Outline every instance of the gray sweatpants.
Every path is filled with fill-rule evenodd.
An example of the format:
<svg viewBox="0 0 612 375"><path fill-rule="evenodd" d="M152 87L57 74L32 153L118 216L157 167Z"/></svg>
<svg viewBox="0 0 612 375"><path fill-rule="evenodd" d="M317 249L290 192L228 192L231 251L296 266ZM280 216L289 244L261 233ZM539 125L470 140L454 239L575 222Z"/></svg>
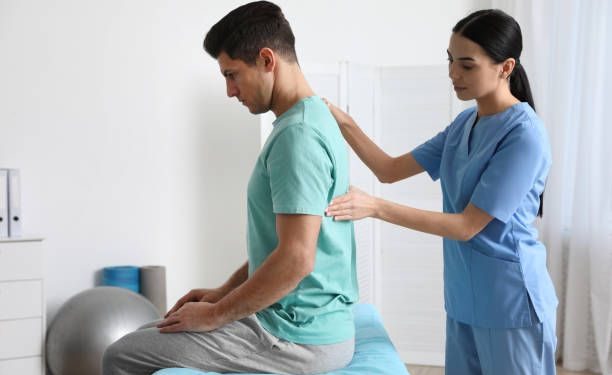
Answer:
<svg viewBox="0 0 612 375"><path fill-rule="evenodd" d="M244 372L290 374L316 374L330 371L344 367L351 361L354 350L354 340L350 339L342 343L326 345L302 345L282 340L267 332L259 323L256 317L252 316L233 322L211 332L160 333L153 323L121 338L107 349L103 358L103 375L125 375L150 374L160 369L172 367L185 367L222 373L233 372Z"/></svg>

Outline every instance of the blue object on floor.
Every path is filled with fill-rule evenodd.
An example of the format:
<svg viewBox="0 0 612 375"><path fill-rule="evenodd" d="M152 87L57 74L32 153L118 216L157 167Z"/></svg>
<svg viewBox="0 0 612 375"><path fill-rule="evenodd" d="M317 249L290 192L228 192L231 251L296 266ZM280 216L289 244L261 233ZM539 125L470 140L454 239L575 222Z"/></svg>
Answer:
<svg viewBox="0 0 612 375"><path fill-rule="evenodd" d="M382 323L379 313L373 305L369 304L358 304L353 309L354 313L356 333L355 350L354 356L350 364L346 367L342 369L324 374L327 375L409 375L404 363L400 359ZM212 372L205 372L197 370L181 368L170 368L157 371L153 375L218 375L218 373ZM256 375L254 374L241 374L244 375Z"/></svg>
<svg viewBox="0 0 612 375"><path fill-rule="evenodd" d="M140 268L135 266L112 266L103 268L102 286L113 286L127 289L140 294Z"/></svg>

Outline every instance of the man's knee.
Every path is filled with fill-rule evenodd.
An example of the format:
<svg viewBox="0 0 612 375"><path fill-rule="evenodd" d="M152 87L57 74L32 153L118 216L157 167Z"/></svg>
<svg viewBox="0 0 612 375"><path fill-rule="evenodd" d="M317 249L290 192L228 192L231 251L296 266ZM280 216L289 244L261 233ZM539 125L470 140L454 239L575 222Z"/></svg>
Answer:
<svg viewBox="0 0 612 375"><path fill-rule="evenodd" d="M124 360L130 348L124 343L126 342L125 338L120 339L108 347L105 351L102 358L102 375L116 375L121 374L121 363L123 358Z"/></svg>

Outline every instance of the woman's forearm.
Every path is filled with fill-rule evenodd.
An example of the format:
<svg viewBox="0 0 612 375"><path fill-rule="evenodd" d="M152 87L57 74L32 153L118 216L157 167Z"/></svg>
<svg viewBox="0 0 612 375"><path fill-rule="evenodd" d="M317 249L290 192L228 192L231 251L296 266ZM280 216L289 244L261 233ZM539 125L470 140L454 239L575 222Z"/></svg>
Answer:
<svg viewBox="0 0 612 375"><path fill-rule="evenodd" d="M467 241L480 231L482 227L472 225L464 213L445 213L423 210L411 207L405 206L379 198L375 198L375 202L374 217L391 223L415 230L460 241Z"/></svg>

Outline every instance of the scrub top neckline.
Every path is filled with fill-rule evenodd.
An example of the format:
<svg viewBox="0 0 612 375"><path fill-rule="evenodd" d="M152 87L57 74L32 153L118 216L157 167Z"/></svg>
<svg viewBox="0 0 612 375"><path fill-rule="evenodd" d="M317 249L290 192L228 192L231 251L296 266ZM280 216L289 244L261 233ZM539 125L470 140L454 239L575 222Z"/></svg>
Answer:
<svg viewBox="0 0 612 375"><path fill-rule="evenodd" d="M487 115L479 116L478 115L478 108L476 105L474 108L474 113L478 117L479 121L484 119L488 119L493 118L497 116L501 116L521 106L525 105L529 105L528 103L524 102L518 102L514 104L499 112Z"/></svg>
<svg viewBox="0 0 612 375"><path fill-rule="evenodd" d="M519 102L510 106L504 110L490 115L478 116L477 106L473 107L473 111L470 115L468 120L465 124L461 145L467 158L471 158L474 153L474 150L470 150L469 143L471 135L477 125L481 131L483 126L486 126L491 123L497 122L502 123L504 117L524 106L529 104L525 102ZM476 123L477 116L478 118Z"/></svg>
<svg viewBox="0 0 612 375"><path fill-rule="evenodd" d="M306 101L320 97L317 95L312 95L303 98L299 100L293 105L283 113L274 120L272 124L274 126L285 117L290 115L293 111L294 112L297 105Z"/></svg>

